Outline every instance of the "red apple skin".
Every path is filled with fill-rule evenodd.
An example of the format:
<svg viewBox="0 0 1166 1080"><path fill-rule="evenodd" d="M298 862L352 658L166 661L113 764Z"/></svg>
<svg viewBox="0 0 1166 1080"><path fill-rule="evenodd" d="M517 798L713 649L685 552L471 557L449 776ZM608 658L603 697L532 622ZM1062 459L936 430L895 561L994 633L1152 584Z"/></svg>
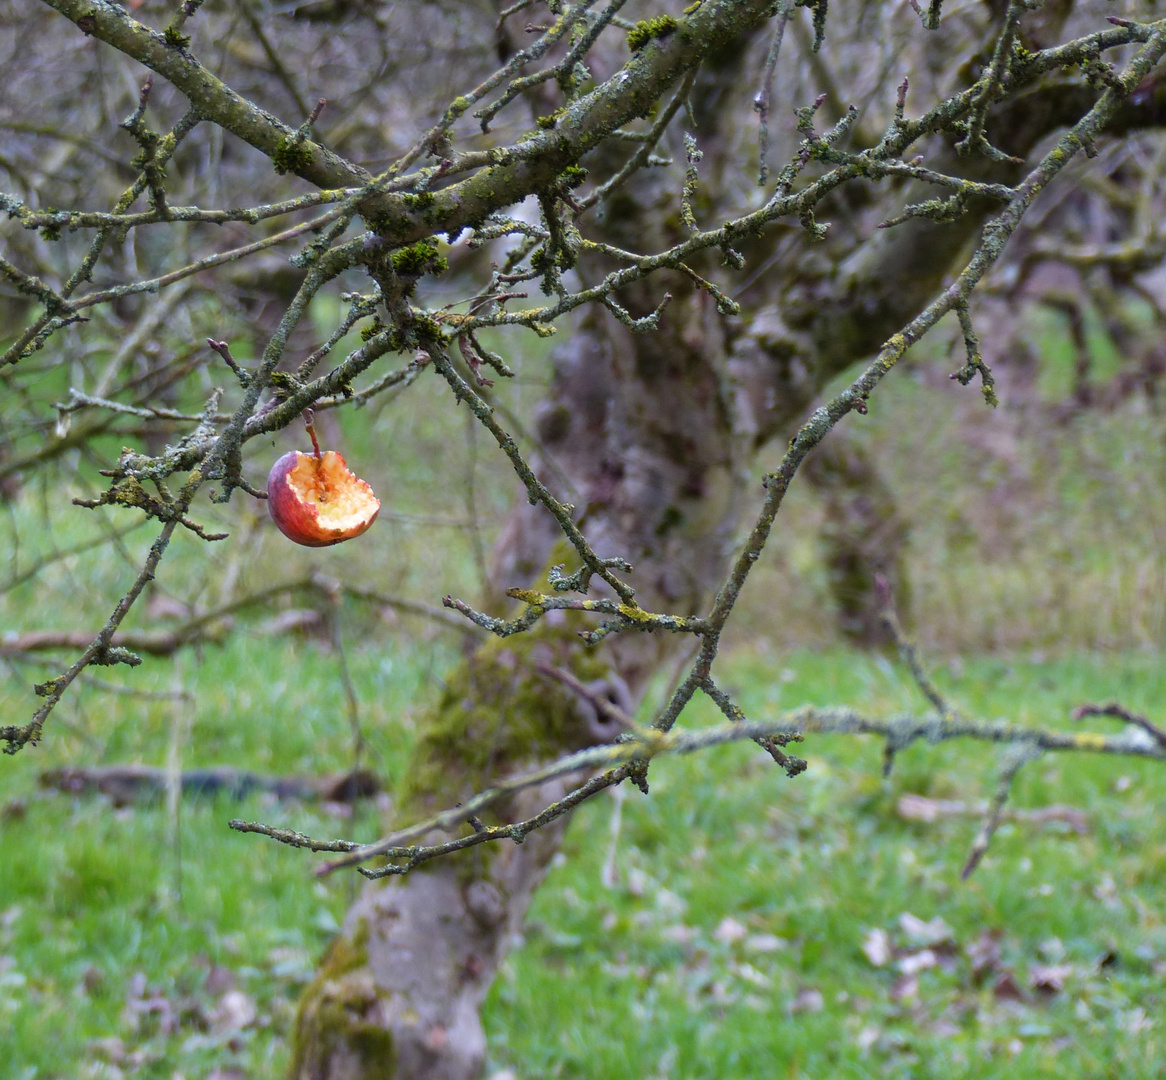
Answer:
<svg viewBox="0 0 1166 1080"><path fill-rule="evenodd" d="M350 472L341 454L329 450L320 458L294 450L279 458L270 470L267 486L269 512L278 529L292 541L303 546L316 547L331 546L360 535L375 521L380 505L368 484ZM346 517L342 526L333 526L322 520L317 505L298 491L295 480L303 481L316 475L332 498L346 499L355 508Z"/></svg>

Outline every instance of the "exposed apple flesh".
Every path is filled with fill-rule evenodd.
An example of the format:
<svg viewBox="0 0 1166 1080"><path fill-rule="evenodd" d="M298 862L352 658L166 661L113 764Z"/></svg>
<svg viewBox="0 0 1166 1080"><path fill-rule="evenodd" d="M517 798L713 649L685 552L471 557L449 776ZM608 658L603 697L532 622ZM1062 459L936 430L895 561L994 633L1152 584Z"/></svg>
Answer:
<svg viewBox="0 0 1166 1080"><path fill-rule="evenodd" d="M371 526L379 511L380 504L369 485L351 473L339 452L328 451L319 456L292 450L278 459L270 471L267 486L269 513L282 534L300 545L315 547L333 545L360 535Z"/></svg>

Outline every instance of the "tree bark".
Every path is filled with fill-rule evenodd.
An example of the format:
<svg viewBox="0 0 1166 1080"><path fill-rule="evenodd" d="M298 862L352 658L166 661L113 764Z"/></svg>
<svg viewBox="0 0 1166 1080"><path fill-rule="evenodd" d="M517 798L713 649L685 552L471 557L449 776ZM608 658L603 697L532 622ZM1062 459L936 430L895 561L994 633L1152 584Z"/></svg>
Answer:
<svg viewBox="0 0 1166 1080"><path fill-rule="evenodd" d="M890 489L863 447L852 439L837 435L819 446L804 465L806 479L824 503L825 518L818 536L839 632L856 646L867 648L888 648L895 642L882 620L880 603L873 584L876 573L890 581L900 621L909 622L910 591L903 548L909 530Z"/></svg>

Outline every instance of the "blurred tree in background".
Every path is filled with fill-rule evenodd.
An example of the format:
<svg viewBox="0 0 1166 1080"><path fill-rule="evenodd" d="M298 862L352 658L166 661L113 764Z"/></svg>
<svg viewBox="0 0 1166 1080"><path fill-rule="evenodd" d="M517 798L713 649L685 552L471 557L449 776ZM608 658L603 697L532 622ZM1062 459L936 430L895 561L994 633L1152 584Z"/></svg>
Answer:
<svg viewBox="0 0 1166 1080"><path fill-rule="evenodd" d="M289 597L352 597L462 627L468 643L395 791L394 834L339 861L391 860L360 897L299 1009L293 1075L474 1077L485 1059L478 1007L561 837L568 807L628 777L646 790L648 756L688 747L670 729L695 694L713 699L731 726L745 719L712 675L722 636L762 551L816 576L822 588L742 610L746 632L765 614L789 641L836 632L867 647L894 640L890 596L939 647L1049 645L1084 622L1101 642L1162 644L1161 457L1163 186L1166 27L1135 2L903 4L698 0L696 5L462 0L406 5L357 2L114 5L101 0L47 0L43 6L0 4L4 48L2 334L0 482L11 507L81 500L102 524L91 541L119 552L144 513L157 537L130 577L91 582L113 613L99 630L29 611L8 653L74 649L74 660L38 685L34 716L0 729L11 752L52 736L52 710L88 667L134 664L229 632L234 613ZM291 552L256 510L278 431L302 450L301 415L311 407L323 436L381 493L383 522L329 562ZM442 488L460 491L472 573L450 579L438 521L413 544L376 546L394 519L394 415L430 387L445 394L443 432L410 468L436 507ZM1041 482L1041 455L1089 454L1081 417L1124 410L1131 474L1101 479L1112 505L1082 497L1079 522ZM910 425L875 443L864 431L897 364L923 393L954 379L966 397L921 397ZM926 435L951 426L962 432L965 494L937 489ZM1107 564L1113 586L1098 597L1071 588L1082 537L1105 559L1130 544L1148 558ZM783 750L799 726L850 730L827 715L746 728L792 776L803 764ZM175 597L167 585L167 546L185 531L210 554ZM771 528L801 464L816 499L768 549ZM680 660L673 686L642 731L629 720L651 680ZM1040 327L1066 326L1072 356L1039 355ZM1017 630L1016 594L1043 595L1041 625ZM13 563L10 590L74 549ZM478 528L485 499L514 503L490 537ZM926 558L935 530L965 576ZM501 778L527 772L530 782L469 803ZM135 616L144 605L178 618L164 631ZM888 751L934 729L919 726L887 734ZM592 745L608 748L540 774L537 769ZM1161 755L1158 737L1110 748ZM478 596L433 602L476 579ZM403 873L458 846L474 850Z"/></svg>

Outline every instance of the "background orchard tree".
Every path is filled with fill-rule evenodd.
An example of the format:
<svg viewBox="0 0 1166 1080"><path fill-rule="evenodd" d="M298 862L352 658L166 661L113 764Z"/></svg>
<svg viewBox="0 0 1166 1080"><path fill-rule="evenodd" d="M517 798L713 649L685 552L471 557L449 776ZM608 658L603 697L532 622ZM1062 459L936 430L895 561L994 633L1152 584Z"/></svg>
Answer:
<svg viewBox="0 0 1166 1080"><path fill-rule="evenodd" d="M53 710L91 666L138 665L141 652L169 653L221 630L224 616L287 591L365 595L486 633L450 676L396 788L387 835L375 844L322 841L249 822L235 827L338 855L322 872L358 864L369 879L298 1010L292 1076L475 1077L485 1062L478 1008L560 842L570 808L627 778L647 792L650 757L750 736L793 778L805 765L788 747L801 731L873 731L886 736L887 760L914 739L969 736L1008 742L1000 788L968 866L984 853L1015 771L1045 750L1081 749L1163 756L1162 732L1147 720L1106 738L994 726L957 714L905 650L933 711L891 723L834 708L750 721L716 680L717 649L799 469L823 499L822 550L842 632L863 644L904 643L892 611L908 609L903 517L853 428L879 403L883 381L929 332L959 346L948 375L996 407L996 357L1021 401L1036 360L1022 355L1023 319L1041 305L1067 313L1080 351L1074 385L1059 418L1156 386L1162 354L1132 304L1162 312L1151 277L1161 261L1164 25L1137 3L802 4L721 0L693 4L493 3L137 6L132 12L103 0L50 0L36 13L7 4L5 306L20 331L5 334L6 425L0 467L9 498L74 451L102 466L103 486L79 497L84 505L144 511L158 538L96 635L29 633L13 649L75 648L75 660L39 685L32 717L0 728L11 753L52 737ZM445 598L436 555L420 601L309 573L253 592L237 587L255 522L225 540L206 521L263 494L273 432L298 431L309 408L329 443L343 439L338 414L363 406L408 408L409 388L436 378L448 385L451 429L474 418L520 495L498 539L482 599ZM166 548L183 529L234 553L207 578L210 601L165 635L122 625L165 568ZM512 409L505 385L527 343L552 339L553 378L541 402ZM1100 390L1091 369L1082 313L1096 311L1127 356L1121 377ZM714 701L726 726L696 733L676 724L694 697ZM652 678L680 659L674 686L637 724L632 718ZM326 300L334 315L321 344L311 317ZM67 384L50 400L37 384L67 369ZM749 477L760 455L767 468L761 489Z"/></svg>

